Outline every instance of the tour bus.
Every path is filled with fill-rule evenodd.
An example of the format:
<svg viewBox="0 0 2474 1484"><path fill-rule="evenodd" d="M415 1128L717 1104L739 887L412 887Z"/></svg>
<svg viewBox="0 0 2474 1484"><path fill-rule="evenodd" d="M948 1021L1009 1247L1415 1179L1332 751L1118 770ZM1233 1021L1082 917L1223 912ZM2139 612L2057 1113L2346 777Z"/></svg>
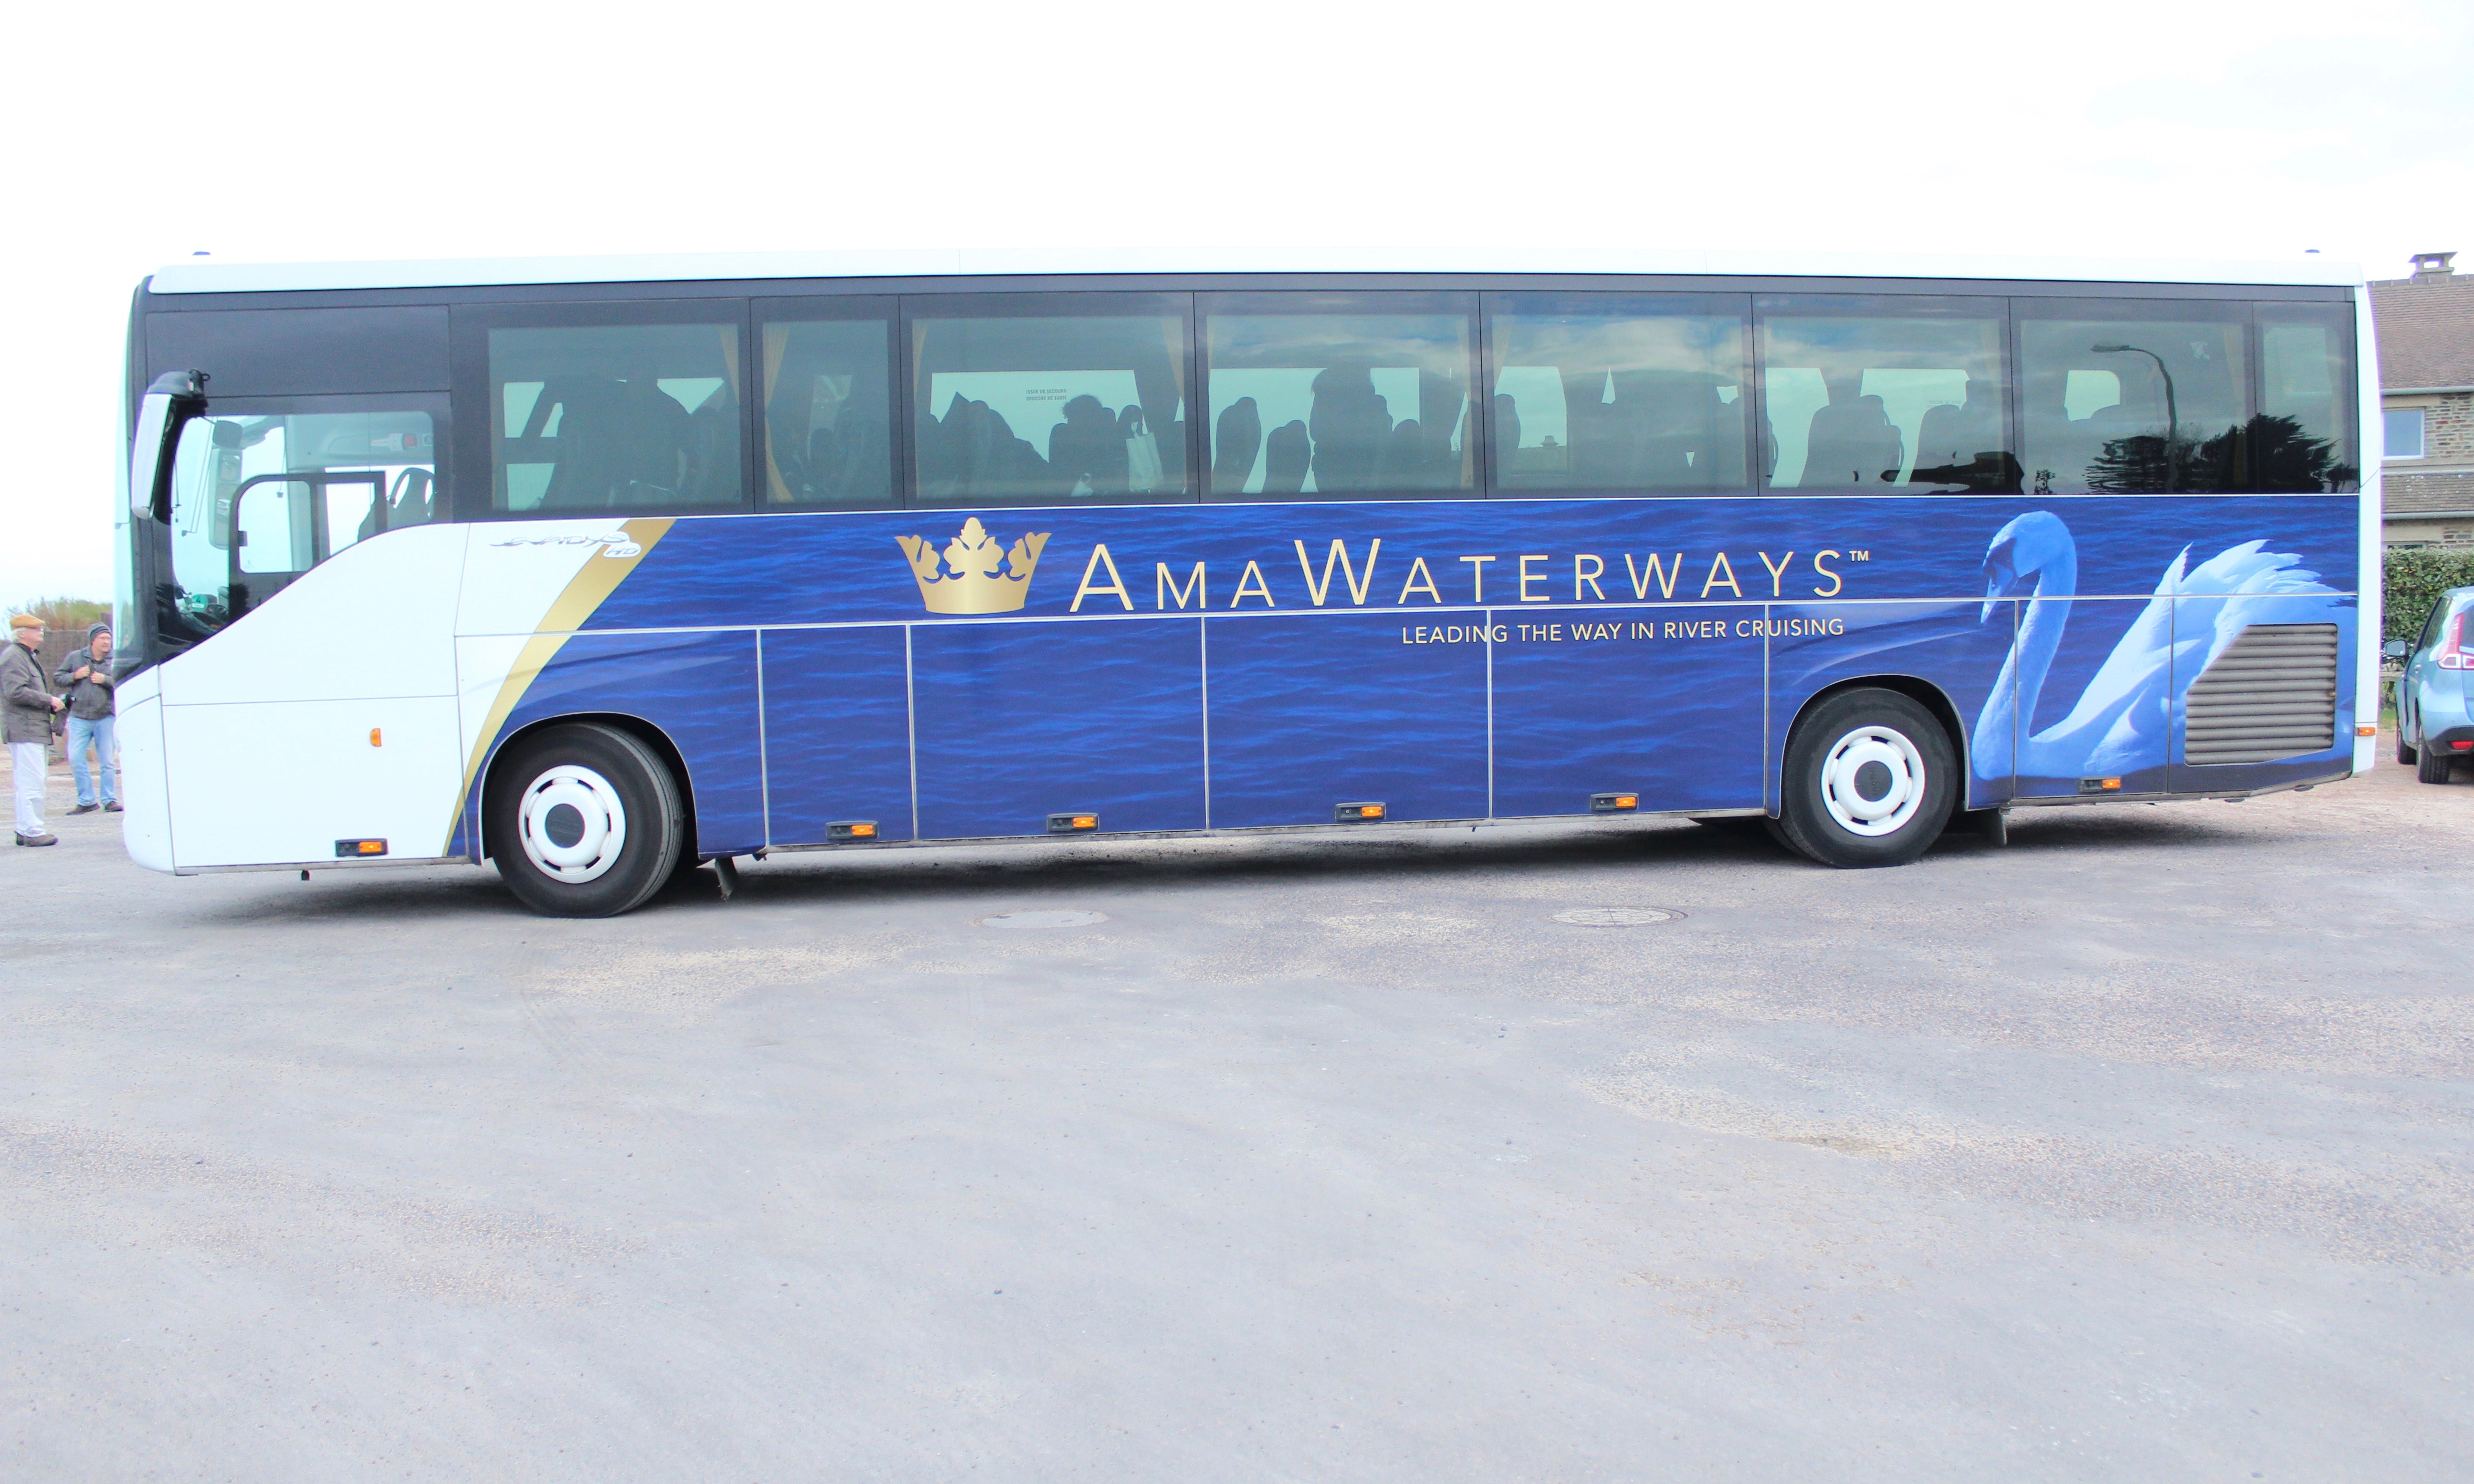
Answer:
<svg viewBox="0 0 2474 1484"><path fill-rule="evenodd" d="M1963 816L1993 833L2018 808L2257 795L2367 768L2376 709L2376 409L2368 300L2358 273L2323 266L1567 255L1550 261L956 254L168 266L138 287L130 325L116 625L129 853L172 874L492 862L521 902L548 914L616 914L694 867L794 850L865 851L942 841L1675 817L1758 820L1793 851L1839 867L1906 864Z"/></svg>

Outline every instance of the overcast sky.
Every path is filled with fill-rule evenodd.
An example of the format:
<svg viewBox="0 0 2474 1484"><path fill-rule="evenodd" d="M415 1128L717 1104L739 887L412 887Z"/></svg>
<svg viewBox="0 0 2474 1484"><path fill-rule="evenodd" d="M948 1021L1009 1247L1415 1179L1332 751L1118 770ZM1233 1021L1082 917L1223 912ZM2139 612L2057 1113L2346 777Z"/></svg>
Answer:
<svg viewBox="0 0 2474 1484"><path fill-rule="evenodd" d="M2394 278L2412 252L2474 248L2474 5L2412 1L2369 9L2303 2L1694 6L1257 0L1244 5L802 5L244 4L39 6L12 23L5 119L11 343L4 390L22 436L1 498L0 598L109 594L113 410L130 292L152 268L203 248L227 260L969 245L1564 245L2274 258L2313 250Z"/></svg>

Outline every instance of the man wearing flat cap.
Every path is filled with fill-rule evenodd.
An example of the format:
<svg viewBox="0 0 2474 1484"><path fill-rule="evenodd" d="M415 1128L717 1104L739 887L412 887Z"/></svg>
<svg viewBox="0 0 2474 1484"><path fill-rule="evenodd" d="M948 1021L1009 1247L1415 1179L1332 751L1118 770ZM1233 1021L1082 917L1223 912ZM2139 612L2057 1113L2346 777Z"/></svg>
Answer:
<svg viewBox="0 0 2474 1484"><path fill-rule="evenodd" d="M66 704L47 691L38 652L46 626L38 617L21 614L11 617L12 643L0 647L0 719L11 753L15 801L15 842L22 846L49 846L58 839L46 830L43 819L49 746L54 716Z"/></svg>

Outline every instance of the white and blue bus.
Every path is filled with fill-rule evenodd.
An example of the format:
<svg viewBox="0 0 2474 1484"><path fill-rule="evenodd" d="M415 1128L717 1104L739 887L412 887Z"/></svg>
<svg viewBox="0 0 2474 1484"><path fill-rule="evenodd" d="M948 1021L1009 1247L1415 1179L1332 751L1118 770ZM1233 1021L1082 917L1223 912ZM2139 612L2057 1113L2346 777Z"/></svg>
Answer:
<svg viewBox="0 0 2474 1484"><path fill-rule="evenodd" d="M2334 780L2369 766L2376 682L2376 427L2367 300L2358 276L2322 267L1871 262L1644 255L1551 263L1116 261L917 255L166 267L138 289L130 325L117 626L130 854L171 873L491 861L526 905L565 915L623 912L699 861L1001 838L1432 825L1632 815L1761 818L1793 850L1840 867L1910 862L1959 815L2099 801L2237 797Z"/></svg>

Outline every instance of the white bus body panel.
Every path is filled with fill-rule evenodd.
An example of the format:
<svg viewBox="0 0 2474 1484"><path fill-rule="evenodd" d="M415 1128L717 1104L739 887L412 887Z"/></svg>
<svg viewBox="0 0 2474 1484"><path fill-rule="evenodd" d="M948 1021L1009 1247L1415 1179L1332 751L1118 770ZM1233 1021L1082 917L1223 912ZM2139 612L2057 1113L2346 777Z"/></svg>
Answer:
<svg viewBox="0 0 2474 1484"><path fill-rule="evenodd" d="M162 728L170 795L181 807L173 868L306 864L335 860L337 840L377 838L388 841L390 857L435 858L445 853L460 782L455 707L451 696L174 706L164 708Z"/></svg>
<svg viewBox="0 0 2474 1484"><path fill-rule="evenodd" d="M452 636L468 527L405 528L349 547L193 650L158 667L164 808L179 808L178 831L167 831L172 870L332 861L337 839L385 839L390 857L435 858L446 850L462 781Z"/></svg>
<svg viewBox="0 0 2474 1484"><path fill-rule="evenodd" d="M157 669L149 669L118 688L115 733L119 756L119 784L124 811L122 835L126 852L133 862L148 868L167 872L175 869Z"/></svg>
<svg viewBox="0 0 2474 1484"><path fill-rule="evenodd" d="M460 524L400 528L347 547L205 643L158 667L166 706L453 694L452 636L469 528Z"/></svg>
<svg viewBox="0 0 2474 1484"><path fill-rule="evenodd" d="M2384 634L2385 571L2382 472L2385 435L2372 300L2365 282L2356 292L2357 344L2361 511L2359 515L2357 593L2358 602L2355 718L2358 724L2373 724L2381 715L2381 645ZM2355 773L2368 772L2376 766L2379 738L2357 734L2352 764Z"/></svg>

